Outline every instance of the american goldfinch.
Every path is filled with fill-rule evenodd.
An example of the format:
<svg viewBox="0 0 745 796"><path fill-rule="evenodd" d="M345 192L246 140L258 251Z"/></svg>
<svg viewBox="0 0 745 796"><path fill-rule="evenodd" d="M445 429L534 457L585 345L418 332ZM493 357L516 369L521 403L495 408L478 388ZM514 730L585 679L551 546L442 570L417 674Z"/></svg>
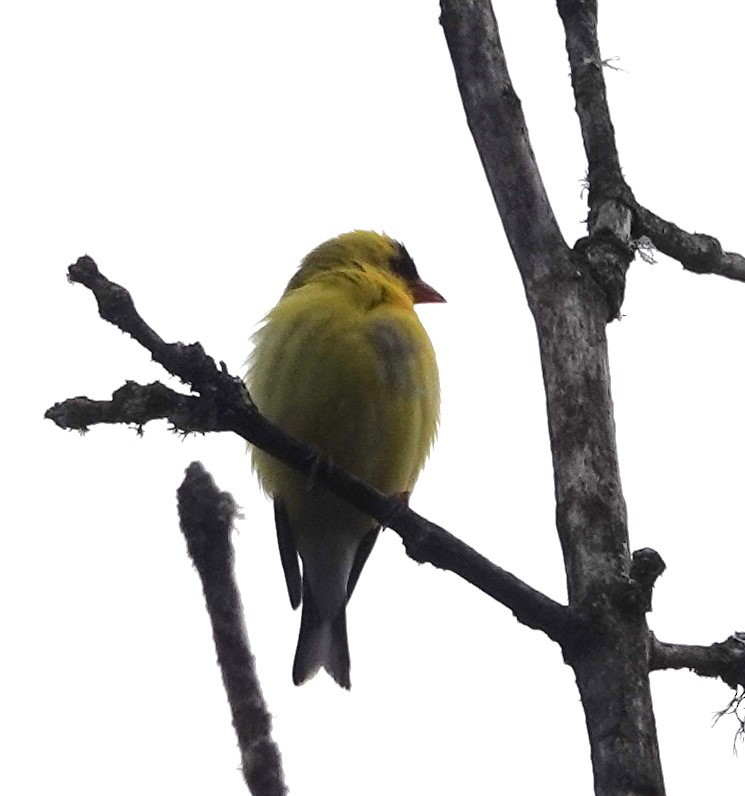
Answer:
<svg viewBox="0 0 745 796"><path fill-rule="evenodd" d="M254 337L254 349L248 361L246 384L259 410L287 433L312 445L338 465L387 494L411 492L436 435L440 399L438 370L431 342L414 309L414 303L443 302L442 296L420 279L415 265L404 246L384 235L368 231L353 231L329 240L311 251L303 260L281 298ZM378 522L257 448L252 448L252 463L263 489L273 500L280 555L292 608L302 603L301 625L293 669L293 683L302 685L323 667L341 687L350 688L349 661L345 608L380 530Z"/></svg>

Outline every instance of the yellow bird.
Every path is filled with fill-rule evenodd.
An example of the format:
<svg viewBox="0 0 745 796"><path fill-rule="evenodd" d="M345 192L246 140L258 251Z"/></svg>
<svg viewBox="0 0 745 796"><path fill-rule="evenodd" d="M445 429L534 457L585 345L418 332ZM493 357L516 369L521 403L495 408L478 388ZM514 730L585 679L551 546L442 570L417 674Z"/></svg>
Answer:
<svg viewBox="0 0 745 796"><path fill-rule="evenodd" d="M414 309L414 303L443 302L443 297L421 279L405 247L387 236L369 231L352 231L321 244L305 257L281 298L254 337L254 349L248 361L247 388L260 411L287 433L316 447L338 465L387 494L410 493L428 455L437 430L440 396L438 370L432 344ZM280 555L292 608L303 604L298 644L293 667L293 682L299 685L312 678L322 666L343 688L350 688L346 606L380 530L378 522L257 448L252 448L252 463L263 489L273 500Z"/></svg>

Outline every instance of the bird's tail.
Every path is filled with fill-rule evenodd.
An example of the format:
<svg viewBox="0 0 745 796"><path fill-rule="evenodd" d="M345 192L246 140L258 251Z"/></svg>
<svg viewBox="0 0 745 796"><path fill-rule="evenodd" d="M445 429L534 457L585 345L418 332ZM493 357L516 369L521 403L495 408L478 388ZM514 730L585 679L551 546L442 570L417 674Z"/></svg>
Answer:
<svg viewBox="0 0 745 796"><path fill-rule="evenodd" d="M293 666L293 682L299 686L310 679L323 667L340 686L346 689L351 688L350 675L350 662L346 624L346 613L344 604L335 619L329 620L321 616L306 580L303 585L302 615L298 643Z"/></svg>

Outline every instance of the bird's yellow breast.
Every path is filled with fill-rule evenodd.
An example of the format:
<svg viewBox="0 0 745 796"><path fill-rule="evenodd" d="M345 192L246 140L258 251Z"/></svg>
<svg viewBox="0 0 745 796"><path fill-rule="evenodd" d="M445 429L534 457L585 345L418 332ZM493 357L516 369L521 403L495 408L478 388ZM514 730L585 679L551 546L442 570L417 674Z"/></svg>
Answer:
<svg viewBox="0 0 745 796"><path fill-rule="evenodd" d="M285 431L319 448L338 464L388 494L411 490L428 454L436 432L439 410L439 377L431 343L413 308L411 299L397 282L372 269L355 268L334 272L285 294L256 335L247 378L249 390L260 411ZM289 468L257 449L252 450L253 463L265 490L275 497L307 487Z"/></svg>

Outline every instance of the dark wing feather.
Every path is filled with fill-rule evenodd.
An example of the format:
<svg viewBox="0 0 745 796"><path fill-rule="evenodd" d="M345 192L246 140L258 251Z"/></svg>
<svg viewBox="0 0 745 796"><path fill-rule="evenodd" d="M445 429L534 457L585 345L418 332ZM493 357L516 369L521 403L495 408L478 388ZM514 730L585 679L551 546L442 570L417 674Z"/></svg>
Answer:
<svg viewBox="0 0 745 796"><path fill-rule="evenodd" d="M297 609L301 602L302 586L298 555L293 538L291 526L285 505L278 499L274 499L274 512L280 558L284 572L290 602L293 609Z"/></svg>
<svg viewBox="0 0 745 796"><path fill-rule="evenodd" d="M380 532L380 526L373 529L364 536L359 545L348 580L347 587L347 602L351 597L363 568L372 550Z"/></svg>

